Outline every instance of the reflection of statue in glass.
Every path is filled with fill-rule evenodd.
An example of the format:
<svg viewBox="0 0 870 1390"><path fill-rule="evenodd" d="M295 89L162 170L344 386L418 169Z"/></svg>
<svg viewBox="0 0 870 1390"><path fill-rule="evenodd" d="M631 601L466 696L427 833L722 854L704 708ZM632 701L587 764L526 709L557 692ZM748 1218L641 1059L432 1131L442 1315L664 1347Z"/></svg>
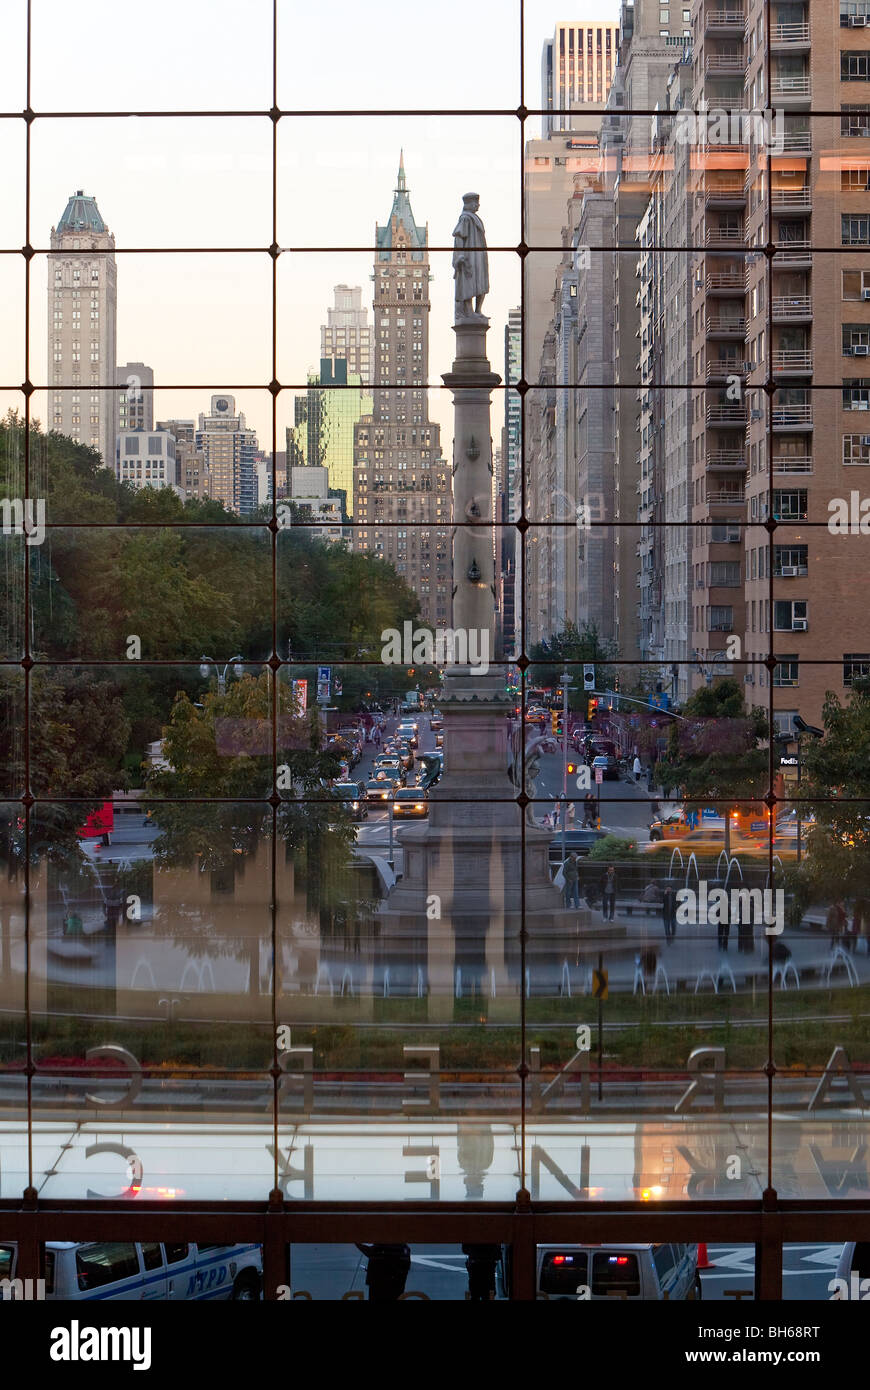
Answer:
<svg viewBox="0 0 870 1390"><path fill-rule="evenodd" d="M479 196L475 193L463 194L463 209L453 233L455 247L453 257L455 284L455 323L481 313L483 300L489 289L488 259L484 226L478 214Z"/></svg>
<svg viewBox="0 0 870 1390"><path fill-rule="evenodd" d="M459 1167L463 1171L467 1196L471 1200L482 1200L484 1190L484 1177L494 1158L494 1136L490 1125L459 1122L457 1126L457 1154Z"/></svg>

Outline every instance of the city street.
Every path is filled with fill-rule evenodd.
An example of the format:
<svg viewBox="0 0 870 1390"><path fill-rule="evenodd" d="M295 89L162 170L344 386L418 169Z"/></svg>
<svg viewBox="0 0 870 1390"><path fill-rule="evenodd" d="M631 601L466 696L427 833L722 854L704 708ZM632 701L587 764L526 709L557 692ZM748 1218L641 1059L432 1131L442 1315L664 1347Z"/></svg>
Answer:
<svg viewBox="0 0 870 1390"><path fill-rule="evenodd" d="M366 1260L354 1246L296 1245L291 1248L292 1292L308 1291L313 1299L340 1300L346 1293L365 1291ZM465 1256L456 1246L411 1246L411 1269L405 1286L406 1294L419 1293L433 1300L464 1300L468 1284ZM838 1244L786 1245L783 1273L783 1300L817 1301L830 1299L827 1284L834 1278L842 1246ZM701 1273L704 1300L733 1302L738 1291L742 1301L753 1300L754 1248L749 1245L708 1245L708 1259L714 1267Z"/></svg>

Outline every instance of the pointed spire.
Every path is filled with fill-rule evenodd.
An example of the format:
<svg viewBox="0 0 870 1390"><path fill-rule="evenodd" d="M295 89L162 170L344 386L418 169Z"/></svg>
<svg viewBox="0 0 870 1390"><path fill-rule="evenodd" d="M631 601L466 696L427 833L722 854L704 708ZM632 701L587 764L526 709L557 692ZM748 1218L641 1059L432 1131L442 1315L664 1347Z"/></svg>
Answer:
<svg viewBox="0 0 870 1390"><path fill-rule="evenodd" d="M407 186L406 181L406 177L403 154L403 147L400 151L400 159L398 175L397 191L406 191Z"/></svg>

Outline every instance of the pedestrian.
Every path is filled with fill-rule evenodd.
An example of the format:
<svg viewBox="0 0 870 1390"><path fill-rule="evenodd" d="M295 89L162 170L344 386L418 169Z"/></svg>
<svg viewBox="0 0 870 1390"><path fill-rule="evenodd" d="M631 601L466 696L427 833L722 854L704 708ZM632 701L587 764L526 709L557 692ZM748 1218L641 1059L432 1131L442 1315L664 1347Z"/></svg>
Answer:
<svg viewBox="0 0 870 1390"><path fill-rule="evenodd" d="M566 908L573 906L579 908L579 863L576 853L572 852L565 861L563 871L565 903Z"/></svg>
<svg viewBox="0 0 870 1390"><path fill-rule="evenodd" d="M496 1244L486 1245L464 1244L460 1247L466 1257L466 1266L468 1273L468 1301L492 1301L495 1297L495 1270L501 1256L501 1246Z"/></svg>
<svg viewBox="0 0 870 1390"><path fill-rule="evenodd" d="M404 1244L362 1244L357 1241L357 1247L367 1258L366 1284L369 1292L369 1301L398 1301L404 1290L411 1262L409 1246Z"/></svg>
<svg viewBox="0 0 870 1390"><path fill-rule="evenodd" d="M662 907L664 931L666 941L671 944L675 936L676 928L676 893L674 887L668 882L665 887L662 900Z"/></svg>
<svg viewBox="0 0 870 1390"><path fill-rule="evenodd" d="M596 799L590 791L586 795L584 799L584 826L590 828L595 828L596 816Z"/></svg>
<svg viewBox="0 0 870 1390"><path fill-rule="evenodd" d="M616 893L617 889L616 882L616 873L613 865L609 865L606 871L603 888L602 899L603 914L605 920L614 921Z"/></svg>
<svg viewBox="0 0 870 1390"><path fill-rule="evenodd" d="M829 907L826 919L826 929L831 935L833 949L840 945L847 922L847 915L842 900L836 900Z"/></svg>
<svg viewBox="0 0 870 1390"><path fill-rule="evenodd" d="M856 940L861 939L865 942L865 953L870 952L870 941L868 941L868 928L870 928L870 905L865 898L860 897L855 900L853 912L853 929Z"/></svg>
<svg viewBox="0 0 870 1390"><path fill-rule="evenodd" d="M642 772L642 765L639 757L636 753L633 763L633 772L635 783L639 783Z"/></svg>

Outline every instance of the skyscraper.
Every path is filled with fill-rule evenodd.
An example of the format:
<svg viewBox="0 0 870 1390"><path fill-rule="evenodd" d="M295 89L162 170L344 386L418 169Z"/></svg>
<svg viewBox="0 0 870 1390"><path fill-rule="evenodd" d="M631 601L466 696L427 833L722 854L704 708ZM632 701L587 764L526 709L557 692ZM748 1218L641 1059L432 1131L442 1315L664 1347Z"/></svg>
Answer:
<svg viewBox="0 0 870 1390"><path fill-rule="evenodd" d="M118 394L118 415L119 431L153 428L153 369L142 362L131 362L116 367L116 384L123 388Z"/></svg>
<svg viewBox="0 0 870 1390"><path fill-rule="evenodd" d="M47 426L99 451L105 466L114 468L119 405L114 390L98 388L115 386L116 356L117 281L114 251L115 241L102 218L94 198L78 190L70 197L57 227L51 230L48 262L47 331L50 399Z"/></svg>
<svg viewBox="0 0 870 1390"><path fill-rule="evenodd" d="M545 138L554 130L568 130L573 128L571 112L590 103L602 103L606 101L616 63L619 44L619 26L609 21L590 21L582 23L558 22L553 38L545 41L542 54L542 107L547 113L542 120L542 133Z"/></svg>
<svg viewBox="0 0 870 1390"><path fill-rule="evenodd" d="M434 626L448 626L451 612L451 570L449 526L452 510L450 471L441 451L439 426L429 421L427 400L429 288L428 228L417 225L411 207L402 157L389 222L375 229L377 251L374 266L374 382L372 415L362 417L355 429L354 505L355 549L373 552L391 563L419 597L422 620Z"/></svg>
<svg viewBox="0 0 870 1390"><path fill-rule="evenodd" d="M247 428L244 414L235 414L235 401L232 395L213 395L209 414L200 414L195 440L196 449L202 452L205 471L209 480L209 495L215 500L220 501L229 509L244 515L253 511L255 505L254 484L254 455L257 448L257 439L254 431Z"/></svg>
<svg viewBox="0 0 870 1390"><path fill-rule="evenodd" d="M321 326L321 358L345 358L349 374L358 374L363 385L371 384L371 328L368 321L368 310L361 304L362 288L342 284L334 287L335 305L327 310L327 324Z"/></svg>
<svg viewBox="0 0 870 1390"><path fill-rule="evenodd" d="M328 469L330 489L344 491L348 510L353 507L354 430L361 416L371 414L373 404L371 395L364 393L359 372L350 370L348 361L341 356L333 358L321 358L319 374L309 375L309 389L304 397L297 396L294 403L294 429L288 432L288 453L293 452L297 463Z"/></svg>

